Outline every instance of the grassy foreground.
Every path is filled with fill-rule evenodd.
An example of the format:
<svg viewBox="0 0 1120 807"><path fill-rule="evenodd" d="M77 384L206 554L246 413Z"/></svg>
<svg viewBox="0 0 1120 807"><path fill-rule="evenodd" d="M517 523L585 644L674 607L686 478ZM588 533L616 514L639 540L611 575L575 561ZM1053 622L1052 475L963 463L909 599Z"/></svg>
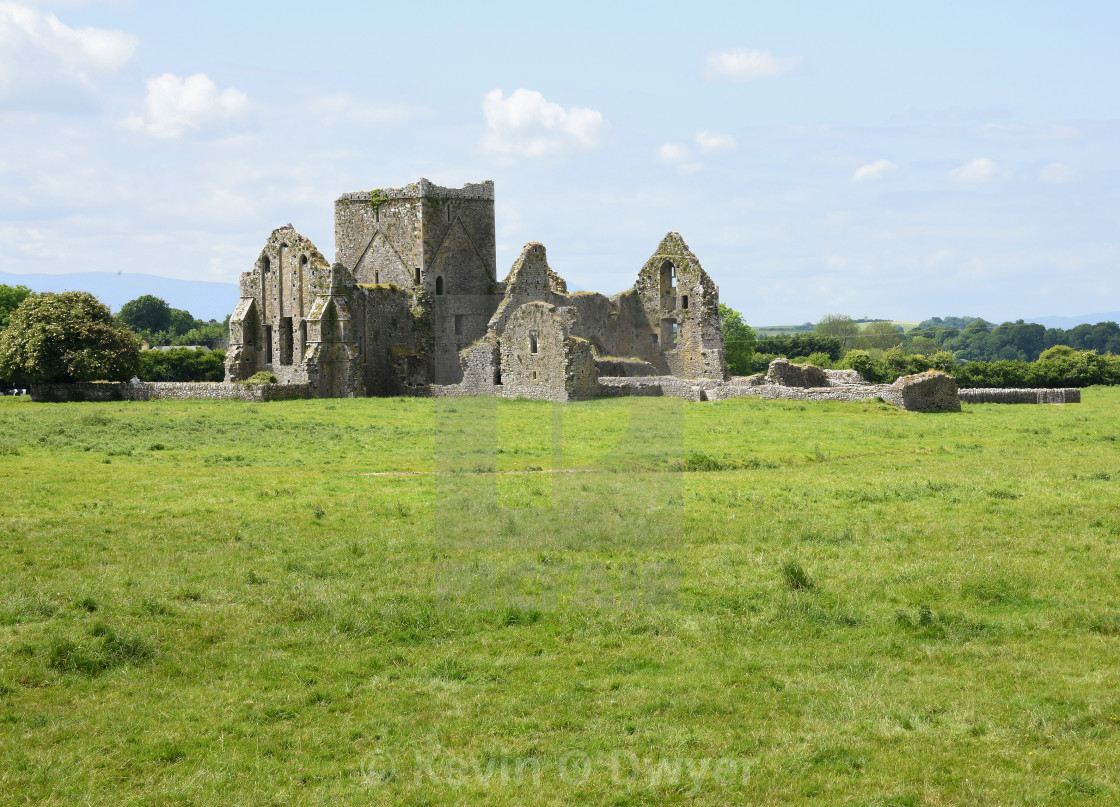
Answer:
<svg viewBox="0 0 1120 807"><path fill-rule="evenodd" d="M806 404L742 399L710 405L645 398L559 405L520 401L388 399L251 404L205 402L38 405L0 398L0 804L705 804L1014 805L1116 804L1120 791L1120 389L1091 388L1071 406L966 406L962 414L910 414L875 402Z"/></svg>

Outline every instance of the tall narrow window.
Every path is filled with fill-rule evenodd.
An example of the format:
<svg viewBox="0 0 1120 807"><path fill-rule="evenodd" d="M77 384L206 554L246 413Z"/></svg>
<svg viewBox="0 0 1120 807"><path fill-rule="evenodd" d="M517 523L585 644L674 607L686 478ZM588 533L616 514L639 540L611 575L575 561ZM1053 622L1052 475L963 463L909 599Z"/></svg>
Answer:
<svg viewBox="0 0 1120 807"><path fill-rule="evenodd" d="M529 336L529 348L531 354L536 354L538 351L538 335L536 331L530 331Z"/></svg>
<svg viewBox="0 0 1120 807"><path fill-rule="evenodd" d="M261 262L261 268L262 272L261 279L261 318L268 318L269 301L271 278L271 263L270 259L267 255L262 257Z"/></svg>
<svg viewBox="0 0 1120 807"><path fill-rule="evenodd" d="M306 358L307 340L307 321L301 321L299 328L299 342L300 346L299 351L299 356L301 361Z"/></svg>
<svg viewBox="0 0 1120 807"><path fill-rule="evenodd" d="M293 360L293 321L291 317L282 317L280 320L279 343L279 363L283 366L291 365Z"/></svg>
<svg viewBox="0 0 1120 807"><path fill-rule="evenodd" d="M675 267L672 262L667 260L661 265L659 274L660 276L660 293L663 297L674 294Z"/></svg>
<svg viewBox="0 0 1120 807"><path fill-rule="evenodd" d="M683 295L681 298L681 306L682 310L687 310L689 306L689 300L687 295Z"/></svg>
<svg viewBox="0 0 1120 807"><path fill-rule="evenodd" d="M271 364L273 360L273 346L272 342L273 336L273 330L271 325L266 325L264 329L265 331L265 364Z"/></svg>
<svg viewBox="0 0 1120 807"><path fill-rule="evenodd" d="M304 292L308 262L308 257L304 255L300 258L298 274L296 279L297 285L298 315L302 317L305 313L305 303Z"/></svg>
<svg viewBox="0 0 1120 807"><path fill-rule="evenodd" d="M415 269L415 284L420 286L421 280L421 270L418 266Z"/></svg>
<svg viewBox="0 0 1120 807"><path fill-rule="evenodd" d="M374 209L375 223L379 223L380 219L379 211L379 207L375 207Z"/></svg>
<svg viewBox="0 0 1120 807"><path fill-rule="evenodd" d="M435 295L444 295L444 280L442 276L437 276L435 283Z"/></svg>
<svg viewBox="0 0 1120 807"><path fill-rule="evenodd" d="M379 272L375 270L375 284L379 284Z"/></svg>

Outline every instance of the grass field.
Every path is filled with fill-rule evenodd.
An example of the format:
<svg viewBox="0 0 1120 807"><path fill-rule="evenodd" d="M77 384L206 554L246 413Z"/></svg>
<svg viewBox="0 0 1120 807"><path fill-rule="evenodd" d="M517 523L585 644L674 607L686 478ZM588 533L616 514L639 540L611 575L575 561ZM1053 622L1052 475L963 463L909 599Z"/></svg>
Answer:
<svg viewBox="0 0 1120 807"><path fill-rule="evenodd" d="M564 405L488 400L366 399L255 404L204 402L40 405L0 398L0 804L605 804L1112 805L1120 794L1120 389L1091 388L1080 406L966 406L962 414L913 414L873 402L808 404L742 399L713 404L639 398Z"/></svg>

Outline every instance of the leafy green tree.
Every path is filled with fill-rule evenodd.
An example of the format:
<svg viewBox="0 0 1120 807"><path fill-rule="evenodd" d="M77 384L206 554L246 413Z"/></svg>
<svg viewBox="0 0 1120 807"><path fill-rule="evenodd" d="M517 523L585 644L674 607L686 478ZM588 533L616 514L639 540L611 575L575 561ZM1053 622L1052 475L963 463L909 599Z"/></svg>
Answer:
<svg viewBox="0 0 1120 807"><path fill-rule="evenodd" d="M140 341L132 332L117 325L109 309L88 292L30 294L12 313L8 327L0 336L0 376L16 381L39 382L112 380L127 380L135 375L139 368Z"/></svg>
<svg viewBox="0 0 1120 807"><path fill-rule="evenodd" d="M186 348L173 348L169 350L143 350L140 355L140 378L145 381L203 382L210 381L223 381L225 352L221 350L206 351Z"/></svg>
<svg viewBox="0 0 1120 807"><path fill-rule="evenodd" d="M876 349L887 350L899 346L903 339L903 332L900 328L887 321L877 321L866 324L856 341L862 349Z"/></svg>
<svg viewBox="0 0 1120 807"><path fill-rule="evenodd" d="M928 356L928 362L931 368L951 375L955 375L958 365L951 351L937 351Z"/></svg>
<svg viewBox="0 0 1120 807"><path fill-rule="evenodd" d="M756 337L753 329L743 321L741 313L722 303L718 307L728 369L731 375L749 375L753 368L753 358L756 342Z"/></svg>
<svg viewBox="0 0 1120 807"><path fill-rule="evenodd" d="M168 329L174 334L178 336L183 335L195 328L205 324L205 323L195 319L188 311L171 308L170 312Z"/></svg>
<svg viewBox="0 0 1120 807"><path fill-rule="evenodd" d="M23 285L12 286L0 284L0 331L7 327L11 313L31 294L30 289Z"/></svg>
<svg viewBox="0 0 1120 807"><path fill-rule="evenodd" d="M827 353L833 363L843 356L842 346L840 340L811 333L796 333L792 334L781 334L758 338L754 349L759 353L770 353L788 358L799 356L808 356L815 353Z"/></svg>
<svg viewBox="0 0 1120 807"><path fill-rule="evenodd" d="M845 352L851 350L861 331L860 326L848 315L830 314L823 317L814 327L813 332L821 335L839 339Z"/></svg>
<svg viewBox="0 0 1120 807"><path fill-rule="evenodd" d="M882 379L875 361L866 350L851 350L846 353L839 365L841 369L854 369L867 381L871 383L880 383Z"/></svg>
<svg viewBox="0 0 1120 807"><path fill-rule="evenodd" d="M118 315L119 321L131 329L139 333L152 334L170 329L172 321L172 310L163 299L150 295L144 295L122 305Z"/></svg>

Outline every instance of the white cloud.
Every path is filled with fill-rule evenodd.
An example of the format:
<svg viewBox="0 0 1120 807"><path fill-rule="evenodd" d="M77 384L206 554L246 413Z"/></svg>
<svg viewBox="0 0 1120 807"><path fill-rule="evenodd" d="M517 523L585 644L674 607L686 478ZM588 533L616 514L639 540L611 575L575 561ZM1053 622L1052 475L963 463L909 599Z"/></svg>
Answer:
<svg viewBox="0 0 1120 807"><path fill-rule="evenodd" d="M744 82L780 76L796 69L803 63L800 55L776 56L768 51L741 49L724 50L707 54L703 75L708 81L727 81Z"/></svg>
<svg viewBox="0 0 1120 807"><path fill-rule="evenodd" d="M482 104L488 130L483 142L484 149L491 153L524 157L540 157L572 150L597 148L605 144L608 125L599 111L575 106L565 109L558 104L549 101L539 92L521 88L506 97L501 89L495 89L486 94Z"/></svg>
<svg viewBox="0 0 1120 807"><path fill-rule="evenodd" d="M890 160L880 159L868 164L863 165L856 170L852 177L852 181L856 183L861 183L879 180L897 171L898 166Z"/></svg>
<svg viewBox="0 0 1120 807"><path fill-rule="evenodd" d="M184 78L166 73L146 81L147 91L144 115L133 115L126 122L129 127L162 138L176 138L189 133L195 133L226 124L237 118L246 105L248 96L234 88L219 92L215 83L203 73Z"/></svg>
<svg viewBox="0 0 1120 807"><path fill-rule="evenodd" d="M678 142L668 142L661 145L657 151L657 160L663 164L675 166L678 172L682 174L691 174L702 170L702 164L695 160L692 150L687 144Z"/></svg>
<svg viewBox="0 0 1120 807"><path fill-rule="evenodd" d="M1079 178L1077 172L1060 162L1055 162L1047 166L1041 171L1040 176L1043 181L1054 184L1062 184L1075 181Z"/></svg>
<svg viewBox="0 0 1120 807"><path fill-rule="evenodd" d="M728 150L734 150L737 146L737 142L735 138L729 134L725 134L708 131L702 131L696 134L695 140L701 152L712 152Z"/></svg>
<svg viewBox="0 0 1120 807"><path fill-rule="evenodd" d="M117 72L132 59L138 44L136 37L121 31L89 27L73 28L66 25L53 14L22 3L0 1L0 101L28 95L47 88L60 86L93 89L95 78Z"/></svg>
<svg viewBox="0 0 1120 807"><path fill-rule="evenodd" d="M1007 178L1007 173L1001 169L994 161L988 158L977 158L951 171L949 175L952 181L959 184L983 184Z"/></svg>
<svg viewBox="0 0 1120 807"><path fill-rule="evenodd" d="M659 147L657 154L658 160L663 163L674 164L684 162L692 158L692 153L690 148L684 143L665 143Z"/></svg>

